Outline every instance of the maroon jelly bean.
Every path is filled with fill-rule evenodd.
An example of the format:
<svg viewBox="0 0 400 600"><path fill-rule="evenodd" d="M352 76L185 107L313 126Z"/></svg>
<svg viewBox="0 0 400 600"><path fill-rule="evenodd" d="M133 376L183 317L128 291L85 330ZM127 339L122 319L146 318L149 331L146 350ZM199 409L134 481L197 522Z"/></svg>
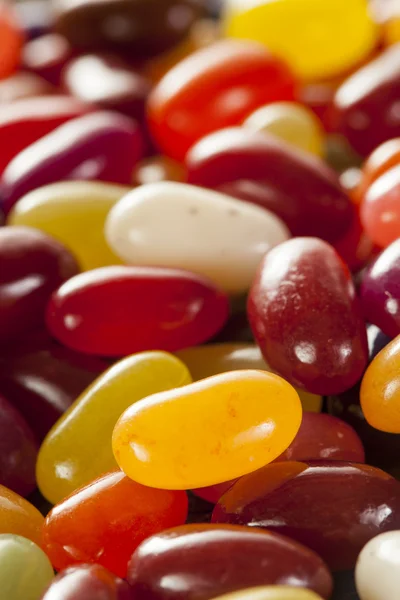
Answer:
<svg viewBox="0 0 400 600"><path fill-rule="evenodd" d="M242 128L228 128L206 136L191 148L186 157L189 183L218 190L269 209L284 220L294 235L316 236L331 241L341 238L352 222L354 210L348 197L340 185L337 176L322 160L299 151L272 136Z"/></svg>
<svg viewBox="0 0 400 600"><path fill-rule="evenodd" d="M73 54L73 51L68 41L62 36L56 33L49 33L33 40L25 44L22 51L22 63L24 68L39 75L50 83L56 86L60 85L62 71Z"/></svg>
<svg viewBox="0 0 400 600"><path fill-rule="evenodd" d="M262 527L269 531L283 534L307 546L319 554L334 571L354 568L359 552L367 542L380 533L400 528L400 482L383 471L370 466L347 462L306 463L302 462L282 462L271 464L239 479L218 502L213 513L213 522Z"/></svg>
<svg viewBox="0 0 400 600"><path fill-rule="evenodd" d="M330 597L332 584L330 574L320 558L303 546L276 534L239 527L208 525L187 525L168 530L145 540L135 551L128 567L128 581L132 586L135 598L142 600L208 600L217 596L245 588L278 583L310 588L325 598Z"/></svg>
<svg viewBox="0 0 400 600"><path fill-rule="evenodd" d="M83 564L65 569L58 574L40 600L133 600L133 596L132 591L128 583L115 575L100 565L94 564L87 565Z"/></svg>

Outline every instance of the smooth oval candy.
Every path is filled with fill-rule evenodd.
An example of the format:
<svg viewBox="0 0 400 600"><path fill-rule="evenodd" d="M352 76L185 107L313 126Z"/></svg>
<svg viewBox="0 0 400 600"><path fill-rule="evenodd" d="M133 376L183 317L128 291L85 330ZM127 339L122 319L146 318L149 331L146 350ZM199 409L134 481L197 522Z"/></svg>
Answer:
<svg viewBox="0 0 400 600"><path fill-rule="evenodd" d="M114 427L122 413L134 403L152 394L171 389L190 383L191 379L185 365L176 358L166 353L154 351L133 355L115 364L104 373L86 390L75 401L66 413L58 420L41 445L36 470L38 486L42 494L54 505L78 488L117 466L112 452L111 438Z"/></svg>
<svg viewBox="0 0 400 600"><path fill-rule="evenodd" d="M276 585L271 586L263 586L245 589L229 594L225 594L213 600L321 600L321 596L310 590L300 588L296 588L292 586Z"/></svg>
<svg viewBox="0 0 400 600"><path fill-rule="evenodd" d="M324 241L314 238L295 238L268 252L260 266L257 277L253 283L248 300L248 314L254 335L268 364L289 382L310 392L323 395L342 392L354 385L362 375L368 361L368 349L366 331L350 273L333 248Z"/></svg>
<svg viewBox="0 0 400 600"><path fill-rule="evenodd" d="M4 600L40 600L44 591L50 583L54 576L53 568L48 558L41 548L31 541L21 536L8 534L0 534L0 582L1 594Z"/></svg>
<svg viewBox="0 0 400 600"><path fill-rule="evenodd" d="M227 320L229 308L227 297L207 279L186 271L154 267L139 267L115 266L92 270L71 279L69 285L60 287L49 302L47 312L47 325L51 333L65 345L81 352L106 356L120 356L156 348L173 351L205 341L219 331Z"/></svg>
<svg viewBox="0 0 400 600"><path fill-rule="evenodd" d="M106 221L106 237L111 248L126 262L137 265L153 265L185 269L210 278L215 283L231 294L247 292L262 257L268 249L288 239L289 233L283 222L270 212L218 193L181 183L163 182L139 187L124 197L111 209Z"/></svg>
<svg viewBox="0 0 400 600"><path fill-rule="evenodd" d="M43 527L44 518L40 512L29 502L16 493L5 487L0 484L0 534L16 534L27 538L41 546L42 525Z"/></svg>
<svg viewBox="0 0 400 600"><path fill-rule="evenodd" d="M136 547L145 539L167 528L183 524L187 518L188 504L186 492L180 491L159 490L145 487L131 480L118 470L99 477L86 486L77 490L66 499L54 507L47 516L43 528L43 547L57 570L81 563L97 563L107 568L120 577L125 577L129 560Z"/></svg>
<svg viewBox="0 0 400 600"><path fill-rule="evenodd" d="M263 207L275 213L286 223L293 235L314 235L333 242L344 235L348 229L354 216L354 208L349 198L340 185L337 175L319 158L303 153L273 136L242 127L223 129L205 137L192 147L185 159L188 182L194 185L211 188Z"/></svg>
<svg viewBox="0 0 400 600"><path fill-rule="evenodd" d="M47 233L61 242L74 254L82 270L89 270L105 266L120 264L120 260L111 250L106 242L104 232L104 224L108 213L114 204L129 191L128 187L104 182L86 181L69 181L43 186L30 192L21 198L14 206L7 218L7 223L11 225L23 225L37 228Z"/></svg>
<svg viewBox="0 0 400 600"><path fill-rule="evenodd" d="M374 538L367 543L361 551L358 558L355 571L355 578L357 590L361 600L384 600L396 597L400 586L400 530L384 533Z"/></svg>
<svg viewBox="0 0 400 600"><path fill-rule="evenodd" d="M329 599L332 587L331 577L324 563L316 554L286 537L252 528L218 525L196 525L178 527L161 533L146 540L137 548L129 564L127 581L132 585L134 596L144 600L208 600L216 596L260 585L268 585L276 583L294 585L294 590L305 586Z"/></svg>
<svg viewBox="0 0 400 600"><path fill-rule="evenodd" d="M257 469L271 461L289 446L300 427L302 410L299 398L295 390L286 382L272 373L248 370L222 374L173 390L151 396L133 405L121 416L113 432L113 451L118 464L130 478L146 485L170 489L190 489L214 484L229 480Z"/></svg>

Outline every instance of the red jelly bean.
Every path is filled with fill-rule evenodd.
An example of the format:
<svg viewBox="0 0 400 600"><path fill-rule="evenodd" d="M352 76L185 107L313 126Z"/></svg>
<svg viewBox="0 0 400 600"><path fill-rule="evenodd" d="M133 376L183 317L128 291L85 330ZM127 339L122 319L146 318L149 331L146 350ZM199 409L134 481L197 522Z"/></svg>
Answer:
<svg viewBox="0 0 400 600"><path fill-rule="evenodd" d="M212 282L202 277L185 271L165 268L116 266L97 269L80 275L72 279L69 285L63 286L54 294L48 307L47 324L52 334L64 344L78 351L107 356L121 356L140 351L154 349L173 351L203 342L221 329L228 316L228 301L226 295L217 289Z"/></svg>
<svg viewBox="0 0 400 600"><path fill-rule="evenodd" d="M182 524L186 521L188 504L186 492L178 491L160 490L143 486L131 480L122 471L115 471L98 478L88 485L76 491L63 501L56 505L48 515L43 526L43 548L57 570L83 562L100 564L119 576L125 577L129 560L136 547L146 538L167 528Z"/></svg>
<svg viewBox="0 0 400 600"><path fill-rule="evenodd" d="M85 114L90 109L87 105L76 99L65 96L54 96L50 97L40 97L23 99L3 107L0 114L0 173L2 173L7 164L20 152L26 147L67 121Z"/></svg>
<svg viewBox="0 0 400 600"><path fill-rule="evenodd" d="M0 344L10 340L25 333L30 330L43 326L45 309L52 292L56 289L65 281L78 273L78 266L74 258L66 248L53 238L38 230L26 227L2 227L0 233Z"/></svg>
<svg viewBox="0 0 400 600"><path fill-rule="evenodd" d="M347 264L352 273L358 271L364 267L372 257L377 248L365 232L362 226L357 208L352 223L346 233L342 237L335 241L333 245L340 256Z"/></svg>
<svg viewBox="0 0 400 600"><path fill-rule="evenodd" d="M55 88L42 78L32 73L20 71L5 79L0 81L0 105L8 104L17 100L39 96L49 95L55 93Z"/></svg>
<svg viewBox="0 0 400 600"><path fill-rule="evenodd" d="M331 568L337 570L353 568L360 551L369 540L382 532L400 529L400 483L385 472L370 466L353 463L326 463L282 462L272 464L242 478L220 499L213 512L213 522L239 524L262 527L268 530L286 535L309 547L319 554Z"/></svg>
<svg viewBox="0 0 400 600"><path fill-rule="evenodd" d="M283 219L294 235L315 235L330 241L337 239L345 234L354 215L354 208L350 200L340 185L336 174L319 159L299 151L272 136L242 128L229 128L210 135L199 141L189 152L186 158L189 183L218 190L269 209Z"/></svg>
<svg viewBox="0 0 400 600"><path fill-rule="evenodd" d="M133 588L134 597L143 600L208 600L223 594L247 588L278 583L310 588L326 598L330 597L332 585L331 577L325 565L318 556L303 546L277 534L241 527L206 525L187 525L160 533L143 542L134 553L129 564L127 579Z"/></svg>
<svg viewBox="0 0 400 600"><path fill-rule="evenodd" d="M255 109L270 102L294 99L295 80L288 68L281 60L273 56L262 46L253 42L227 39L197 51L180 62L167 73L150 94L148 107L149 123L154 137L161 150L170 157L181 160L189 148L204 135L227 126L240 124Z"/></svg>
<svg viewBox="0 0 400 600"><path fill-rule="evenodd" d="M21 49L23 41L23 37L8 4L2 1L0 5L0 79L6 77L16 70L19 62Z"/></svg>
<svg viewBox="0 0 400 600"><path fill-rule="evenodd" d="M61 85L61 74L63 69L72 55L72 49L65 37L55 33L50 33L39 37L25 44L22 54L22 63L24 68L39 75L50 83L57 86Z"/></svg>
<svg viewBox="0 0 400 600"><path fill-rule="evenodd" d="M278 373L294 385L313 393L322 395L342 392L356 383L360 378L367 364L368 354L366 331L359 305L348 269L331 246L324 241L314 238L296 238L281 244L266 254L251 289L248 302L248 313L253 332L267 363Z"/></svg>
<svg viewBox="0 0 400 600"><path fill-rule="evenodd" d="M114 183L127 184L131 182L133 168L143 154L144 147L142 135L136 121L115 113L104 111L86 115L66 123L23 150L10 162L3 173L2 181L3 208L7 212L19 198L36 188L51 183L66 180L100 180Z"/></svg>

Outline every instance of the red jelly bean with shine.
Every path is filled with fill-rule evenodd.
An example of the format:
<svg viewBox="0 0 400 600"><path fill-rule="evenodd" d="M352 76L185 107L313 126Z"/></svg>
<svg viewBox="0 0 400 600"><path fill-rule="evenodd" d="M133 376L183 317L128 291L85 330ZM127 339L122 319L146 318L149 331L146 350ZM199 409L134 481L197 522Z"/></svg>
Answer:
<svg viewBox="0 0 400 600"><path fill-rule="evenodd" d="M336 240L345 234L354 217L354 208L348 196L341 187L337 176L322 160L297 150L271 135L242 128L228 128L209 135L201 140L191 149L186 157L187 177L189 183L214 189L267 208L282 218L294 235L315 235L330 241Z"/></svg>
<svg viewBox="0 0 400 600"><path fill-rule="evenodd" d="M152 267L115 266L96 269L73 278L68 285L61 286L53 296L47 310L47 324L52 334L65 345L79 351L104 356L120 356L151 349L174 351L203 342L219 331L227 320L229 308L227 296L215 287L211 281L195 274L183 270Z"/></svg>
<svg viewBox="0 0 400 600"><path fill-rule="evenodd" d="M71 567L60 572L52 582L47 590L40 600L133 600L132 590L128 583L101 566L96 564Z"/></svg>
<svg viewBox="0 0 400 600"><path fill-rule="evenodd" d="M295 238L281 244L267 253L261 264L251 289L248 301L248 315L254 335L267 363L278 373L294 385L316 394L326 395L341 392L349 388L359 380L367 364L368 356L366 329L361 314L361 310L349 271L334 249L324 241L314 238Z"/></svg>
<svg viewBox="0 0 400 600"><path fill-rule="evenodd" d="M149 122L152 133L161 150L167 155L181 161L190 147L204 135L227 126L241 124L246 117L257 108L271 102L294 99L295 80L288 67L279 59L271 55L263 46L253 42L226 39L193 53L169 70L153 90L149 98L148 109Z"/></svg>
<svg viewBox="0 0 400 600"><path fill-rule="evenodd" d="M187 518L188 503L186 491L178 491L160 490L143 486L131 480L122 471L115 471L102 476L72 494L54 507L48 515L43 526L43 548L56 570L84 562L100 564L122 578L126 576L128 562L136 547L146 538L167 528L183 524Z"/></svg>
<svg viewBox="0 0 400 600"><path fill-rule="evenodd" d="M23 67L39 75L52 84L58 86L61 84L61 76L63 69L72 55L72 49L66 38L56 33L49 33L32 40L25 44L22 54L22 61Z"/></svg>

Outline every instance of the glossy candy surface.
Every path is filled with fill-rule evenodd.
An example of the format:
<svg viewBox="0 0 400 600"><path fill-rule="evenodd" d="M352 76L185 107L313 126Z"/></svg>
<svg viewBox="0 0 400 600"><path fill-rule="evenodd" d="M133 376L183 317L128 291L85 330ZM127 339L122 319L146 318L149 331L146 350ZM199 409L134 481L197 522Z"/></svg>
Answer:
<svg viewBox="0 0 400 600"><path fill-rule="evenodd" d="M32 73L20 71L4 80L0 80L0 105L4 108L3 104L9 104L17 100L24 99L32 97L49 95L55 93L55 88L42 78Z"/></svg>
<svg viewBox="0 0 400 600"><path fill-rule="evenodd" d="M133 174L133 185L135 186L166 181L172 181L183 182L185 178L185 171L181 164L171 159L160 155L147 158L137 164Z"/></svg>
<svg viewBox="0 0 400 600"><path fill-rule="evenodd" d="M366 160L362 168L362 177L358 192L358 196L364 194L370 185L379 177L384 173L396 165L400 164L400 137L398 137L387 141L377 147Z"/></svg>
<svg viewBox="0 0 400 600"><path fill-rule="evenodd" d="M399 528L400 520L400 483L383 471L370 466L347 462L281 462L277 462L242 478L229 489L216 506L213 513L213 522L258 526L286 535L308 546L320 555L333 570L350 569L354 567L358 554L365 543L382 532Z"/></svg>
<svg viewBox="0 0 400 600"><path fill-rule="evenodd" d="M134 594L142 600L207 600L216 596L250 587L277 583L309 588L329 599L332 585L330 574L321 559L313 552L285 537L255 529L228 526L204 525L187 525L155 535L142 543L132 557L128 570L128 582L132 585Z"/></svg>
<svg viewBox="0 0 400 600"><path fill-rule="evenodd" d="M184 269L206 276L228 293L243 293L248 290L262 256L272 247L288 239L289 233L283 222L272 213L222 194L181 183L161 182L137 188L125 196L110 210L105 227L106 238L112 250L126 262L138 265L150 265Z"/></svg>
<svg viewBox="0 0 400 600"><path fill-rule="evenodd" d="M82 270L88 270L104 266L120 264L120 260L111 250L106 242L104 232L104 225L108 212L119 199L129 191L128 187L104 182L86 181L70 181L47 185L33 190L20 199L9 214L7 222L12 225L25 225L42 230L63 243L75 256Z"/></svg>
<svg viewBox="0 0 400 600"><path fill-rule="evenodd" d="M78 266L72 254L58 242L46 234L29 227L1 227L0 235L0 345L33 329L43 326L46 306L51 295L63 282L78 273Z"/></svg>
<svg viewBox="0 0 400 600"><path fill-rule="evenodd" d="M39 75L55 86L59 86L61 82L61 73L71 57L72 53L72 49L66 38L56 33L48 33L32 40L25 44L22 53L22 59L23 67Z"/></svg>
<svg viewBox="0 0 400 600"><path fill-rule="evenodd" d="M172 351L205 341L219 330L227 319L229 310L227 297L213 285L211 281L186 271L153 267L138 267L116 266L97 269L80 275L72 279L68 286L61 286L53 296L47 309L47 324L51 333L65 345L79 351L103 356L120 356L155 348Z"/></svg>
<svg viewBox="0 0 400 600"><path fill-rule="evenodd" d="M64 501L56 505L48 515L43 526L43 546L53 565L58 570L81 562L97 563L109 569L114 573L122 577L126 575L128 562L134 550L142 540L167 528L182 524L186 521L188 503L186 493L182 491L159 490L145 487L131 480L120 471L115 471L96 479L87 486L76 491Z"/></svg>
<svg viewBox="0 0 400 600"><path fill-rule="evenodd" d="M263 586L241 590L233 593L224 595L214 599L215 600L321 600L321 596L310 590L301 588L295 588L291 586L275 585L273 586Z"/></svg>
<svg viewBox="0 0 400 600"><path fill-rule="evenodd" d="M115 364L103 374L76 400L68 411L54 426L45 439L40 449L36 468L38 486L45 497L53 503L58 502L78 488L117 466L112 452L111 438L114 427L121 414L134 403L154 393L175 388L190 383L191 379L186 367L175 357L161 352L147 352L133 355Z"/></svg>
<svg viewBox="0 0 400 600"><path fill-rule="evenodd" d="M302 409L298 394L289 384L276 375L265 372L248 370L222 374L173 390L151 396L131 406L120 418L113 432L113 451L119 465L132 479L151 486L170 489L190 489L223 482L255 470L273 460L292 443L300 425Z"/></svg>
<svg viewBox="0 0 400 600"><path fill-rule="evenodd" d="M359 380L367 364L368 352L365 326L348 269L330 245L315 238L295 238L273 249L265 256L251 289L248 304L248 316L256 339L267 362L277 372L293 384L316 394L338 393L349 388Z"/></svg>
<svg viewBox="0 0 400 600"><path fill-rule="evenodd" d="M377 40L377 30L367 9L365 0L326 0L322 3L318 0L228 0L225 15L224 29L229 36L256 40L265 44L271 51L287 60L293 67L297 75L303 79L314 80L323 78L327 79L344 72L355 65L370 53Z"/></svg>
<svg viewBox="0 0 400 600"><path fill-rule="evenodd" d="M22 33L19 28L15 15L11 12L11 8L8 3L2 1L0 5L0 53L1 57L0 66L0 80L12 74L16 69L19 62L23 37Z"/></svg>
<svg viewBox="0 0 400 600"><path fill-rule="evenodd" d="M94 564L92 565L87 564L69 568L62 571L58 574L40 600L79 600L80 598L86 600L132 600L132 594L130 586L124 581L113 574L102 566ZM313 600L312 598L308 599L303 600Z"/></svg>
<svg viewBox="0 0 400 600"><path fill-rule="evenodd" d="M295 80L287 66L260 45L252 42L226 39L199 50L186 58L170 69L153 90L149 97L148 112L150 126L154 139L165 154L175 159L182 160L190 147L198 140L208 133L228 126L241 124L244 119L257 108L271 102L290 100L294 99Z"/></svg>
<svg viewBox="0 0 400 600"><path fill-rule="evenodd" d="M355 210L348 197L340 185L337 176L329 167L316 157L302 153L283 141L243 127L225 129L205 137L190 150L185 160L188 173L188 182L195 185L212 188L266 208L278 215L287 224L293 235L316 235L330 241L337 239L343 235L348 228Z"/></svg>
<svg viewBox="0 0 400 600"><path fill-rule="evenodd" d="M111 112L104 111L83 116L63 125L24 149L9 163L2 176L3 194L3 208L8 212L17 200L30 191L44 185L64 180L98 180L129 185L134 164L142 157L144 147L141 133L136 122L128 117Z"/></svg>
<svg viewBox="0 0 400 600"><path fill-rule="evenodd" d="M29 502L16 493L5 487L0 484L0 534L13 534L20 535L29 539L41 546L41 537L44 518L38 510Z"/></svg>
<svg viewBox="0 0 400 600"><path fill-rule="evenodd" d="M385 532L369 541L362 550L358 558L355 571L355 577L357 589L361 600L384 600L387 598L395 598L398 592L400 584L400 531Z"/></svg>
<svg viewBox="0 0 400 600"><path fill-rule="evenodd" d="M44 591L54 577L54 573L50 561L44 552L35 543L21 536L8 534L0 534L0 582L1 594L4 600L40 600Z"/></svg>

